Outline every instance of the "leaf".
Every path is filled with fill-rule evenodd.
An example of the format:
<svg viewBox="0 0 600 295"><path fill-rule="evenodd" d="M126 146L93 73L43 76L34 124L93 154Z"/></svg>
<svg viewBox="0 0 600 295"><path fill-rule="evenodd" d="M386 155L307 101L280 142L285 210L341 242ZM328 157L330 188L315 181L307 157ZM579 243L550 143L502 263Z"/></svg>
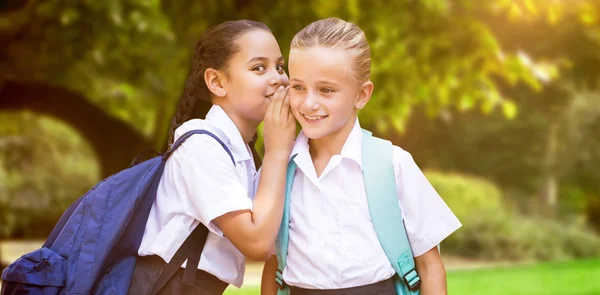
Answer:
<svg viewBox="0 0 600 295"><path fill-rule="evenodd" d="M502 110L505 117L509 119L514 119L516 116L518 111L515 103L509 100L504 100L502 103Z"/></svg>

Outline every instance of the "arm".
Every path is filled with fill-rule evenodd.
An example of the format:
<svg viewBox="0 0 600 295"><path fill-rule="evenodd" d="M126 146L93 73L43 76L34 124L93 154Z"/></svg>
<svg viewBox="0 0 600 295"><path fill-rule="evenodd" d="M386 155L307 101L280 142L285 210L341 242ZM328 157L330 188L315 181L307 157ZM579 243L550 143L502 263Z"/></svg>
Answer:
<svg viewBox="0 0 600 295"><path fill-rule="evenodd" d="M446 272L439 252L436 246L422 255L415 258L416 268L421 280L420 295L441 294L447 294Z"/></svg>
<svg viewBox="0 0 600 295"><path fill-rule="evenodd" d="M277 295L278 286L275 280L278 263L276 255L272 255L270 259L266 261L263 270L261 282L261 295Z"/></svg>
<svg viewBox="0 0 600 295"><path fill-rule="evenodd" d="M288 88L281 87L269 103L264 123L265 155L262 168L261 176L253 203L253 210L232 211L216 218L212 221L236 247L239 251L252 260L267 260L270 256L279 228L283 211L287 164L294 140L296 127L294 118L289 109L289 99L287 95Z"/></svg>
<svg viewBox="0 0 600 295"><path fill-rule="evenodd" d="M404 223L415 259L416 267L421 279L421 295L436 294L447 294L446 275L442 260L437 247L444 239L461 226L459 221L438 194L414 161L409 153L395 146L394 151L394 165L399 202L404 214Z"/></svg>

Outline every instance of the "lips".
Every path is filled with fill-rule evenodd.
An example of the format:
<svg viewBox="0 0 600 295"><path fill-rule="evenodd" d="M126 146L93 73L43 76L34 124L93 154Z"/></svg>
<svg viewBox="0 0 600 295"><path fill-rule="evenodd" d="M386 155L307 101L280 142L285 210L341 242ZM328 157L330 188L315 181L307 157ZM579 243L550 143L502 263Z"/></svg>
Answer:
<svg viewBox="0 0 600 295"><path fill-rule="evenodd" d="M313 123L315 123L319 122L328 117L328 115L313 115L301 114L305 121Z"/></svg>
<svg viewBox="0 0 600 295"><path fill-rule="evenodd" d="M270 99L272 98L275 93L271 93L273 94L267 95L266 94L265 98Z"/></svg>

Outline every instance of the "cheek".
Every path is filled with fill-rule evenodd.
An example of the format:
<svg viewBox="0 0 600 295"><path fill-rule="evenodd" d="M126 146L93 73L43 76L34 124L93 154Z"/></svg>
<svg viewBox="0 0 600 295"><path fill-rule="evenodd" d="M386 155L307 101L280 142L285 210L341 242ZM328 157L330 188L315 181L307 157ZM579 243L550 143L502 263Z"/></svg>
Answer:
<svg viewBox="0 0 600 295"><path fill-rule="evenodd" d="M290 90L289 96L290 102L290 106L293 112L295 113L298 109L302 102L302 97Z"/></svg>
<svg viewBox="0 0 600 295"><path fill-rule="evenodd" d="M264 76L252 75L255 77L250 77L248 80L251 85L248 85L253 89L258 92L261 92L263 95L266 94L266 89L268 86L268 82L267 77L263 75Z"/></svg>
<svg viewBox="0 0 600 295"><path fill-rule="evenodd" d="M353 114L354 110L354 102L342 95L334 98L327 99L324 106L328 109L330 113L334 113L335 115L344 117Z"/></svg>
<svg viewBox="0 0 600 295"><path fill-rule="evenodd" d="M264 77L255 74L251 72L247 72L240 76L238 85L239 85L238 89L242 95L262 91L264 92L265 88L268 83Z"/></svg>

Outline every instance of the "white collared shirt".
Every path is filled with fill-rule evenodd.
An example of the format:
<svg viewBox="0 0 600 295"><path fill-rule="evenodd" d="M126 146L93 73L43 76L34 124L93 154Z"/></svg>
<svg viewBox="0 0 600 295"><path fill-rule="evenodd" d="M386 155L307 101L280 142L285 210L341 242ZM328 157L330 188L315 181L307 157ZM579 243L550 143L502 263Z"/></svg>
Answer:
<svg viewBox="0 0 600 295"><path fill-rule="evenodd" d="M204 129L217 135L230 149L236 162L234 166L229 155L217 141L208 135L194 135L187 139L168 159L159 185L156 199L152 206L138 254L142 256L157 255L168 262L200 221L210 229L198 268L214 275L223 281L238 287L242 286L245 267L245 257L223 234L219 228L212 223L213 219L229 212L240 210L252 210L254 178L256 171L250 149L244 142L236 126L220 106L213 105L204 120L196 119L188 121L176 129L175 140L186 132L195 129Z"/></svg>
<svg viewBox="0 0 600 295"><path fill-rule="evenodd" d="M294 160L298 166L291 193L289 241L287 266L283 273L283 279L288 285L312 289L340 289L371 284L390 278L395 273L378 241L368 208L362 172L362 132L357 118L354 128L347 138L340 154L332 157L320 177L317 177L309 151L308 138L301 132L296 141L291 155L297 154ZM445 238L462 225L430 184L416 164L410 154L399 147L393 146L393 161L399 202L403 213L406 230L414 256L420 256L437 245Z"/></svg>

